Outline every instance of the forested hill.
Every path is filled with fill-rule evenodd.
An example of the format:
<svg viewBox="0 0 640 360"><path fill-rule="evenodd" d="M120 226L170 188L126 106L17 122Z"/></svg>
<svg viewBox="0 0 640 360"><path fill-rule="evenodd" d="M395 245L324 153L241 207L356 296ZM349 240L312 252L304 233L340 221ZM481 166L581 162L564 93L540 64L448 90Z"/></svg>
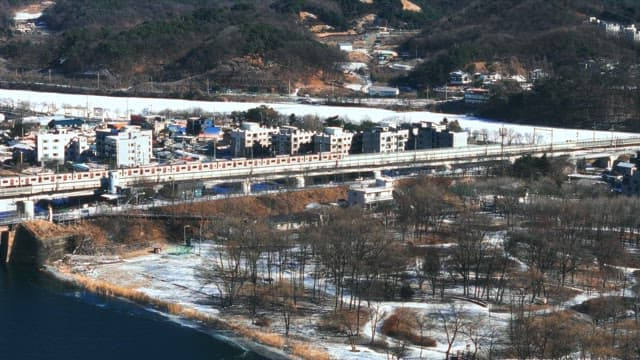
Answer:
<svg viewBox="0 0 640 360"><path fill-rule="evenodd" d="M640 1L632 0L231 0L59 0L45 11L42 21L50 31L46 36L20 35L11 31L10 13L21 5L39 2L27 0L0 0L0 76L7 77L33 74L37 82L50 74L62 81L80 79L103 74L104 84L111 79L117 88L147 84L169 84L169 89L216 87L262 91L286 89L287 84L319 80L334 82L342 77L333 65L346 57L337 50L334 39L325 46L302 19L302 14L312 14L316 22L337 32L361 35L365 31L382 27L412 30L395 50L421 59L412 73L373 74L374 80L416 88L419 92L444 85L449 72L457 69L527 75L531 69L540 68L549 74L548 81L537 84L531 92L523 93L507 86L494 89L494 100L480 111L485 115L509 120L530 121L533 114L549 123L570 126L590 126L640 129L640 97L637 85L640 43L608 35L598 26L587 21L591 16L625 26L640 23ZM362 27L363 19L376 19Z"/></svg>
<svg viewBox="0 0 640 360"><path fill-rule="evenodd" d="M421 33L404 44L405 51L416 52L424 60L411 74L394 79L396 84L424 88L445 83L449 72L459 69L472 73L478 71L528 76L532 69L542 69L549 77L543 81L538 81L531 92L523 92L519 87L503 84L492 89L494 96L491 102L479 110L481 115L511 121L531 122L572 127L589 127L640 130L640 94L637 87L640 42L634 42L619 35L607 34L599 25L589 22L590 17L627 26L640 23L640 2L631 0L602 0L598 1L576 0L488 0L464 1L464 6L426 24Z"/></svg>
<svg viewBox="0 0 640 360"><path fill-rule="evenodd" d="M271 7L269 2L255 1L183 0L60 0L45 12L43 20L51 32L45 41L17 36L10 37L6 43L0 45L0 56L24 70L52 69L53 73L73 77L88 72L102 71L117 78L125 85L152 78L154 82L169 82L188 78L196 81L206 76L212 83L246 88L252 86L261 89L280 86L288 81L314 75L333 68L334 63L343 58L338 50L315 41L310 33L297 22L295 14L282 14Z"/></svg>

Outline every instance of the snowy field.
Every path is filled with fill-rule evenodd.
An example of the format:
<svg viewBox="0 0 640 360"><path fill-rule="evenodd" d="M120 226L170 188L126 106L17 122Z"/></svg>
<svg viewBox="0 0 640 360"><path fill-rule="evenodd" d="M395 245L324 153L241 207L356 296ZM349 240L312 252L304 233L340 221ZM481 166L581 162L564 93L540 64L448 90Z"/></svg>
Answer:
<svg viewBox="0 0 640 360"><path fill-rule="evenodd" d="M197 245L193 252L184 252L182 248L168 249L162 254L152 254L129 259L116 263L75 267L74 270L88 276L121 286L138 290L154 298L186 306L208 315L225 319L226 312L218 308L216 299L221 293L221 289L212 284L205 284L198 278L196 269L203 265L221 261L218 245L206 242ZM408 359L442 360L448 345L447 336L442 327L442 317L453 318L454 312L473 322L481 335L480 352L485 352L489 345L487 341L498 341L506 335L510 316L508 312L493 312L491 306L484 306L454 298L447 303L432 300L429 295L424 301L394 302L372 302L372 310L380 314L382 319L388 318L398 309L409 309L415 311L417 316L431 318L430 325L425 327L425 335L437 341L437 346L423 348L407 345ZM358 346L354 353L344 337L327 337L325 333L319 332L311 319L294 316L291 330L292 334L313 340L313 344L324 349L335 359L353 359L382 360L388 358L386 353L373 350L365 346ZM619 295L621 291L631 294L636 282L632 273L633 269L625 269L625 273L632 279L625 288L609 294L579 291L576 295L562 303L539 311L544 312L560 310L603 295ZM260 278L266 278L268 274L275 276L277 270L275 262L269 274L266 259L261 259L258 266ZM452 352L465 350L470 343L466 336L459 335L452 347ZM376 339L384 341L390 346L399 345L397 341L380 333L383 320L376 325ZM283 327L281 315L272 313L271 331L282 333ZM335 296L335 289L329 281L321 280L316 286L330 296ZM505 233L501 231L487 235L486 241L500 245ZM311 289L315 268L310 265L305 270L305 286ZM372 324L370 320L361 326L361 337L366 340L371 338ZM285 270L284 280L294 281L297 270ZM447 288L447 295L462 295L462 288ZM247 326L251 326L248 318L243 322ZM173 320L181 322L180 318L169 316ZM349 301L348 293L344 298L345 302Z"/></svg>
<svg viewBox="0 0 640 360"><path fill-rule="evenodd" d="M225 319L224 311L216 308L212 297L220 295L220 290L213 285L203 285L196 275L196 269L207 262L217 261L219 254L215 245L204 243L200 251L193 253L184 253L170 249L164 254L153 254L125 260L123 262L79 267L74 269L87 276L109 282L121 286L135 289L155 298L189 307L206 314ZM500 331L506 329L509 317L508 313L493 313L487 308L468 302L455 300L450 303L386 302L376 303L383 318L390 316L397 309L402 308L415 310L418 314L431 317L437 324L439 313L448 314L453 306L491 331ZM330 338L321 339L321 334L307 319L294 317L291 333L317 340L312 343L323 348L334 358L342 360L355 359L383 360L388 358L387 353L375 351L365 346L357 346L357 352L352 352L350 345L345 342L336 342ZM447 348L447 339L445 334L436 327L432 327L424 333L437 341L437 347L426 347L422 349L422 359L439 360L443 358ZM468 342L462 335L451 347L455 350L464 350ZM419 346L407 346L409 358L419 358L421 352ZM278 314L273 314L271 328L277 331L282 329L281 318ZM396 344L394 340L379 333L382 321L377 325L376 338L385 341L391 345ZM371 322L361 326L361 334L364 339L371 338ZM312 283L313 267L309 267L305 280L306 285ZM331 297L335 294L335 288L329 284L325 288ZM261 275L266 277L266 270L264 262L261 267ZM288 270L285 276L292 277L296 275ZM171 316L173 320L180 322L179 318ZM348 294L344 300L348 303Z"/></svg>
<svg viewBox="0 0 640 360"><path fill-rule="evenodd" d="M283 114L294 114L298 116L316 115L322 118L337 116L356 123L366 120L377 122L387 122L396 123L426 121L439 122L445 117L450 121L457 120L463 128L469 132L487 130L490 139L499 140L498 129L504 127L521 136L519 141L530 142L534 134L539 144L589 140L622 138L639 135L624 132L583 130L542 127L512 124L469 116L427 112L428 111L402 112L373 108L351 107L343 107L289 103L231 102L197 101L192 100L96 96L0 89L0 105L16 107L20 104L27 104L33 111L44 112L51 111L58 114L64 114L63 107L73 107L102 108L110 119L127 118L129 114L139 114L159 112L163 110L181 111L199 109L205 112L228 113L236 111L244 111L262 105L268 105Z"/></svg>

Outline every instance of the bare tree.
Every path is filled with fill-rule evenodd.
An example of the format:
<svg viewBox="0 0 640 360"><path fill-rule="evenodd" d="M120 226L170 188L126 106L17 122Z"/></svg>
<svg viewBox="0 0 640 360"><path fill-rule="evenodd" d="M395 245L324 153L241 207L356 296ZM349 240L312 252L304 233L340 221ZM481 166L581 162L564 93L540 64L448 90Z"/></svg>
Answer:
<svg viewBox="0 0 640 360"><path fill-rule="evenodd" d="M382 321L386 315L386 313L379 302L375 302L370 304L369 309L369 321L370 325L371 337L370 343L372 346L375 342L375 337L378 325Z"/></svg>
<svg viewBox="0 0 640 360"><path fill-rule="evenodd" d="M437 315L443 330L446 336L447 348L445 358L448 359L452 349L453 345L464 326L465 316L466 316L460 305L450 304L447 310L439 310Z"/></svg>

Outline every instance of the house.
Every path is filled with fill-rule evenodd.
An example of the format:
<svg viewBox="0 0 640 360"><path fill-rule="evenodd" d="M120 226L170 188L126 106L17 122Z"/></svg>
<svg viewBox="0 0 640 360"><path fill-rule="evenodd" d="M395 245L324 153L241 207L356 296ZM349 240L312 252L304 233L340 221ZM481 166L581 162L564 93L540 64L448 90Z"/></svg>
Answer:
<svg viewBox="0 0 640 360"><path fill-rule="evenodd" d="M66 118L64 119L55 119L51 120L48 124L49 129L71 128L81 128L85 123L84 119L79 118L75 118L71 119Z"/></svg>
<svg viewBox="0 0 640 360"><path fill-rule="evenodd" d="M369 96L388 97L394 97L398 95L399 95L399 89L394 87L374 86L370 86L367 91L367 92Z"/></svg>
<svg viewBox="0 0 640 360"><path fill-rule="evenodd" d="M348 191L348 200L349 206L371 207L383 203L393 201L393 192L394 188L393 184L393 180L385 178L377 178L374 184L361 184L350 187Z"/></svg>
<svg viewBox="0 0 640 360"><path fill-rule="evenodd" d="M615 35L619 34L621 30L621 26L617 23L613 23L604 21L600 21L599 26L609 34Z"/></svg>
<svg viewBox="0 0 640 360"><path fill-rule="evenodd" d="M191 135L196 136L202 132L204 128L213 127L215 126L213 118L204 118L206 119L195 117L187 119L186 127L186 131L187 135Z"/></svg>
<svg viewBox="0 0 640 360"><path fill-rule="evenodd" d="M625 176L634 176L635 173L638 167L634 164L629 162L618 162L614 167L614 172L620 175Z"/></svg>
<svg viewBox="0 0 640 360"><path fill-rule="evenodd" d="M541 68L537 68L533 70L532 70L529 75L530 80L533 82L543 79L545 79L549 77L549 74L542 69Z"/></svg>
<svg viewBox="0 0 640 360"><path fill-rule="evenodd" d="M218 127L212 126L208 127L205 127L197 136L198 141L219 141L222 139L223 135L222 129Z"/></svg>
<svg viewBox="0 0 640 360"><path fill-rule="evenodd" d="M632 25L623 28L622 31L622 36L627 39L631 41L640 41L640 33L633 23Z"/></svg>
<svg viewBox="0 0 640 360"><path fill-rule="evenodd" d="M339 50L347 52L351 52L353 51L353 47L352 43L348 42L341 42L343 43L338 43L338 46Z"/></svg>
<svg viewBox="0 0 640 360"><path fill-rule="evenodd" d="M468 104L480 104L484 103L488 101L490 97L490 93L488 89L478 88L472 88L465 90L464 97L464 102Z"/></svg>
<svg viewBox="0 0 640 360"><path fill-rule="evenodd" d="M468 73L459 70L449 73L449 84L452 85L466 85L470 83L471 83L471 79Z"/></svg>
<svg viewBox="0 0 640 360"><path fill-rule="evenodd" d="M167 124L166 117L161 115L131 115L129 123L131 125L139 126L143 129L152 130L154 136L158 136L163 130L167 128Z"/></svg>
<svg viewBox="0 0 640 360"><path fill-rule="evenodd" d="M475 75L474 73L474 78L479 80L485 85L491 85L496 83L497 82L502 80L502 75L499 73L476 73Z"/></svg>
<svg viewBox="0 0 640 360"><path fill-rule="evenodd" d="M23 143L18 143L11 146L12 156L15 162L20 164L25 163L29 163L33 162L36 158L36 150L32 145Z"/></svg>

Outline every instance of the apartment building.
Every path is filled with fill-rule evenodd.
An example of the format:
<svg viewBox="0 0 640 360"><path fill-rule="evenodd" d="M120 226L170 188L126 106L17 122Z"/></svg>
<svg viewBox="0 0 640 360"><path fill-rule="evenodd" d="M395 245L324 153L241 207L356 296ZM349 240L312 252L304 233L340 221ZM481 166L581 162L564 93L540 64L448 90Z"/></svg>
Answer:
<svg viewBox="0 0 640 360"><path fill-rule="evenodd" d="M106 131L102 130L100 136L96 133L96 148L98 152L98 138L102 136L103 142L97 156L114 161L115 167L128 167L145 165L150 163L152 152L152 130L142 130L138 127L134 126L127 126L116 130L112 130L112 134L108 135Z"/></svg>
<svg viewBox="0 0 640 360"><path fill-rule="evenodd" d="M258 156L269 153L272 145L272 135L279 132L279 128L269 128L261 127L260 124L253 122L243 122L240 127L240 128L230 131L229 135L231 139L231 145L234 157L249 157Z"/></svg>
<svg viewBox="0 0 640 360"><path fill-rule="evenodd" d="M351 147L354 134L339 127L326 127L323 133L319 134L315 134L313 138L314 150L315 153L326 152L348 155Z"/></svg>
<svg viewBox="0 0 640 360"><path fill-rule="evenodd" d="M40 133L36 135L36 158L37 162L51 162L64 163L64 161L76 161L83 152L89 149L87 138L75 132L69 132L63 129L61 129L56 132L50 133Z"/></svg>
<svg viewBox="0 0 640 360"><path fill-rule="evenodd" d="M407 127L410 127L410 132L407 144L407 148L412 150L453 147L464 147L468 145L468 132L453 132L447 129L446 125L423 121L423 122L408 125Z"/></svg>
<svg viewBox="0 0 640 360"><path fill-rule="evenodd" d="M393 124L387 124L370 130L364 131L362 135L362 153L386 153L403 151L405 150L409 135L409 129L397 129Z"/></svg>
<svg viewBox="0 0 640 360"><path fill-rule="evenodd" d="M313 144L315 132L307 131L298 128L294 126L282 126L277 133L272 134L272 146L273 152L277 155L294 155L310 153L314 151L314 144Z"/></svg>

